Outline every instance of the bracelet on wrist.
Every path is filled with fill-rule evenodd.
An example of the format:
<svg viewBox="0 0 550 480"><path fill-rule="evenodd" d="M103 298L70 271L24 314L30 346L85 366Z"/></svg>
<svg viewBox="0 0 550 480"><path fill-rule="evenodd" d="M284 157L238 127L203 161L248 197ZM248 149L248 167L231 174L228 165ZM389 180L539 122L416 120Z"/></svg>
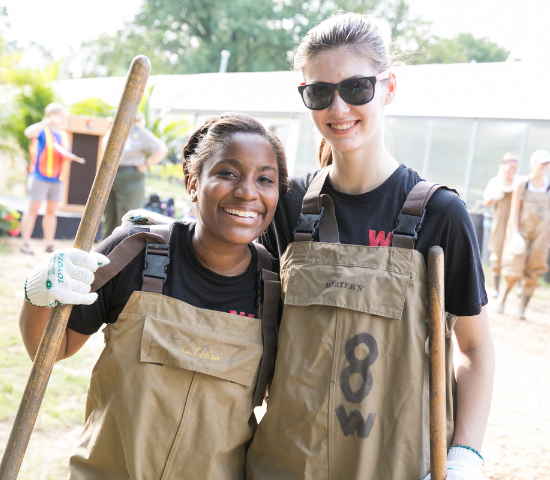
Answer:
<svg viewBox="0 0 550 480"><path fill-rule="evenodd" d="M483 462L482 466L484 463L484 459L480 453L476 450L471 447L463 445L452 445L451 448L461 448L469 450L476 454L482 461Z"/></svg>

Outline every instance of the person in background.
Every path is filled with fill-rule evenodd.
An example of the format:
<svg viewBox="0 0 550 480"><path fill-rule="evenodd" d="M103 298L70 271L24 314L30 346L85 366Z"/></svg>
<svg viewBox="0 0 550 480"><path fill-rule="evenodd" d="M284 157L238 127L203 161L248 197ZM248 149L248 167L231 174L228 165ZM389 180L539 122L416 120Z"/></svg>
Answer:
<svg viewBox="0 0 550 480"><path fill-rule="evenodd" d="M162 161L168 153L168 147L150 131L144 127L144 113L138 112L123 151L120 162L104 212L104 217L102 227L102 239L107 238L120 223L123 215L129 211L143 206L145 191L145 172L152 166Z"/></svg>
<svg viewBox="0 0 550 480"><path fill-rule="evenodd" d="M485 207L494 206L489 244L490 260L491 269L493 273L494 283L494 290L490 293L495 299L498 295L501 272L501 260L506 234L506 229L511 210L512 194L520 181L516 174L519 162L519 157L512 153L506 153L502 158L497 176L490 179L483 195L483 199Z"/></svg>
<svg viewBox="0 0 550 480"><path fill-rule="evenodd" d="M30 254L34 253L29 244L35 225L39 209L43 201L46 201L46 211L42 221L43 234L46 246L46 252L53 252L55 248L53 244L57 225L56 209L63 196L63 164L65 160L69 160L84 164L85 160L71 153L67 135L62 129L67 120L67 112L62 104L52 103L45 108L45 119L26 128L23 134L32 141L29 150L31 158L31 164L29 168L29 177L28 190L30 197L30 203L28 211L23 214L21 225L22 243L20 249L23 253Z"/></svg>
<svg viewBox="0 0 550 480"><path fill-rule="evenodd" d="M522 294L520 306L516 314L517 319L525 319L525 311L537 285L538 277L548 271L548 248L550 237L550 180L546 175L550 162L550 152L542 149L536 151L531 155L530 162L531 173L527 181L522 181L513 192L511 211L502 261L502 273L506 280L506 288L499 298L495 309L499 313L503 312L507 296L512 287L518 280L522 280Z"/></svg>

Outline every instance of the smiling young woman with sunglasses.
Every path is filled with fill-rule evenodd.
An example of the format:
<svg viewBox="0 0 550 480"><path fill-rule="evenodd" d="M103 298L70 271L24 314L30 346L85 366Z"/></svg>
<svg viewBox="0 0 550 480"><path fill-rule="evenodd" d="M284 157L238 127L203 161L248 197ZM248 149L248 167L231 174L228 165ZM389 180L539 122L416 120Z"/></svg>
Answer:
<svg viewBox="0 0 550 480"><path fill-rule="evenodd" d="M247 455L247 479L301 479L422 480L429 472L429 428L427 377L427 314L426 261L429 247L440 244L445 253L445 287L446 327L448 479L483 479L481 448L490 407L494 370L494 350L485 306L487 302L477 240L464 204L452 190L422 181L418 174L393 158L384 141L384 109L396 96L397 84L388 47L370 18L359 14L336 14L312 29L299 44L293 67L304 76L298 90L323 138L319 152L321 171L293 179L291 191L282 196L271 228L260 240L279 259L285 306L280 326L278 354L266 412ZM453 373L452 333L459 348Z"/></svg>

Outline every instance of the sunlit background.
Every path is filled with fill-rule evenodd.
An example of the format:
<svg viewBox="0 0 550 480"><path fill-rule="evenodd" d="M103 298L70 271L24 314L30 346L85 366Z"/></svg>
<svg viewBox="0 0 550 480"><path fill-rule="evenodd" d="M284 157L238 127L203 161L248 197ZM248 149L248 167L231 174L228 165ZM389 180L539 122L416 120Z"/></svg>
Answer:
<svg viewBox="0 0 550 480"><path fill-rule="evenodd" d="M191 131L210 115L232 110L251 114L279 136L285 146L290 173L298 175L315 170L319 136L297 92L300 76L291 71L293 52L308 28L339 9L374 14L382 30L408 58L406 64L395 68L399 87L395 102L386 108L386 141L396 160L418 171L423 178L455 187L469 208L486 262L490 211L483 212L480 199L488 180L496 175L502 155L510 151L521 157L520 174L528 174L530 153L541 148L550 149L550 0L93 0L0 0L0 221L9 213L27 209L26 186L30 158L24 128L43 119L45 106L56 100L65 104L75 119L98 131L94 146L97 153L119 100L131 59L141 53L151 58L152 74L140 109L145 115L146 127L166 143L170 151L167 159L147 172L146 193L175 201L174 218L188 218L191 207L181 180L181 149ZM490 315L498 352L495 396L484 447L486 477L501 480L550 479L550 413L550 369L548 315L550 292L547 284L536 293L531 320L520 324L507 317ZM78 355L56 366L22 469L20 479L61 479L71 448L82 430L86 389L90 371L103 345L97 334ZM0 236L0 302L4 311L0 323L0 455L5 444L31 364L21 342L17 324L25 275L38 259L19 256L19 240ZM84 200L73 200L67 195L58 212L58 234L74 235L89 191L78 192ZM95 158L87 158L90 186L96 166ZM1 230L19 234L10 222L3 222ZM222 50L231 53L225 65L222 61ZM81 165L71 167L77 177Z"/></svg>
<svg viewBox="0 0 550 480"><path fill-rule="evenodd" d="M86 2L77 0L31 1L8 0L0 3L0 22L4 111L0 119L11 125L24 157L28 141L20 134L25 125L13 99L20 84L47 81L55 98L72 107L73 113L110 116L124 83L111 77L124 77L133 56L143 52L153 61L148 123L185 120L190 130L211 114L232 110L253 114L281 137L287 151L290 173L300 174L313 170L319 137L294 88L301 81L289 70L297 40L314 24L339 8L375 13L388 38L391 34L402 51L411 53L406 66L398 69L399 91L395 104L387 109L388 143L397 160L413 168L427 178L455 187L470 208L475 205L504 152L513 151L524 160L537 148L550 148L550 96L548 89L550 30L546 25L550 16L550 2L542 0L509 1L487 0L359 0L306 2L302 1L249 0L244 2L218 1L135 0ZM174 139L175 132L156 132L172 143L171 163L179 161L182 138ZM230 51L226 77L194 75L219 72L222 49ZM26 121L38 119L45 99L35 99L36 111ZM527 174L528 162L523 161L519 172ZM0 131L4 143L10 126Z"/></svg>

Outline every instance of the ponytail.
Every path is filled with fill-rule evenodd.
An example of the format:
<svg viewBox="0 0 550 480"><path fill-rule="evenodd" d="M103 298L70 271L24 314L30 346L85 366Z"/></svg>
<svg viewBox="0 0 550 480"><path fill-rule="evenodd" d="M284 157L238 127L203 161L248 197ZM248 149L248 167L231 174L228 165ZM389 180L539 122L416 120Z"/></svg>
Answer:
<svg viewBox="0 0 550 480"><path fill-rule="evenodd" d="M319 149L318 155L318 159L321 169L333 163L332 148L326 141L325 138L322 138Z"/></svg>

